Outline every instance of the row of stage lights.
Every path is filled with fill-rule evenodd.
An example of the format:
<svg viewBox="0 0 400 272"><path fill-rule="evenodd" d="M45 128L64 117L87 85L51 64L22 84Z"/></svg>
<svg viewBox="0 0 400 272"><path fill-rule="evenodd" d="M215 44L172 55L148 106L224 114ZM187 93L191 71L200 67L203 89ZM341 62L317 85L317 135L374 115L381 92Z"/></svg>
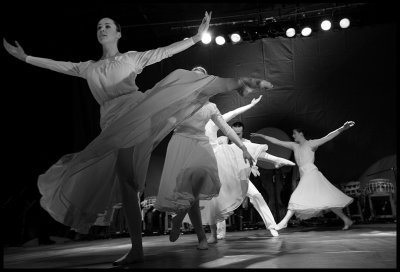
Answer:
<svg viewBox="0 0 400 272"><path fill-rule="evenodd" d="M331 21L329 20L325 20L321 22L320 26L323 31L327 31L331 29L332 25ZM229 37L232 43L234 44L239 42L243 40L242 39L241 35L237 32L232 34ZM348 18L344 18L339 21L339 24L340 28L344 29L349 27L350 25L350 21ZM312 28L310 26L306 26L301 29L301 35L305 37L309 36L312 32ZM290 27L286 29L285 33L287 37L291 38L295 36L296 36L296 29L292 27ZM208 44L212 41L212 37L210 33L206 32L207 33L204 33L202 37L202 41L204 44ZM226 39L221 35L220 35L215 38L215 43L219 45L223 45L226 43Z"/></svg>

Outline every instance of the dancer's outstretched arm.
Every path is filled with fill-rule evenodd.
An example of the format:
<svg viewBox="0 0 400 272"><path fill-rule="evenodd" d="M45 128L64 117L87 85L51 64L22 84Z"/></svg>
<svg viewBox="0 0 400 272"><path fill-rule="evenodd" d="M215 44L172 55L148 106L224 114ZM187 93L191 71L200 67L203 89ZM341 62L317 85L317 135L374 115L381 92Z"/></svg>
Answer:
<svg viewBox="0 0 400 272"><path fill-rule="evenodd" d="M260 137L274 144L282 146L286 148L294 150L294 147L295 143L290 141L282 141L273 137L272 137L257 133L250 133L251 137Z"/></svg>
<svg viewBox="0 0 400 272"><path fill-rule="evenodd" d="M28 56L25 52L21 45L16 41L15 42L16 46L14 46L9 43L3 38L3 45L7 52L16 58L32 65L37 66L42 68L46 68L54 71L74 76L83 77L83 71L87 68L91 61L77 63L61 61L56 61L51 59Z"/></svg>
<svg viewBox="0 0 400 272"><path fill-rule="evenodd" d="M238 108L234 110L228 112L222 115L222 116L226 122L228 122L238 115L243 113L255 106L260 100L261 100L262 96L261 94L256 100L256 98L252 99L251 103L248 103L250 104Z"/></svg>
<svg viewBox="0 0 400 272"><path fill-rule="evenodd" d="M316 148L321 145L331 140L337 136L344 131L354 126L356 122L352 121L348 121L344 123L344 125L337 129L331 132L325 136L319 139L311 140L310 141L311 144L313 148Z"/></svg>
<svg viewBox="0 0 400 272"><path fill-rule="evenodd" d="M234 131L226 122L218 111L218 113L212 115L211 118L213 121L224 134L235 144L243 151L243 156L244 160L249 162L250 166L253 166L254 160L243 143L239 137Z"/></svg>

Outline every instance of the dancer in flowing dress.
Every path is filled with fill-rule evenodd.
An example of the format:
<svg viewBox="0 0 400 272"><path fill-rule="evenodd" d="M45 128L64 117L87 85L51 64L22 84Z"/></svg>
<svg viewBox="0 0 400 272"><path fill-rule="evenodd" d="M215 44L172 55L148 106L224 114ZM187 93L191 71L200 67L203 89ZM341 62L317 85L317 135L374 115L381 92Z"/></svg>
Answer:
<svg viewBox="0 0 400 272"><path fill-rule="evenodd" d="M169 142L156 201L154 205L155 209L176 214L172 220L172 229L170 235L170 241L173 242L179 238L180 228L184 218L188 214L198 238L198 249L208 249L206 236L202 226L199 204L199 200L210 199L218 195L221 185L218 174L217 162L208 138L205 134L205 125L210 119L236 144L241 151L242 155L241 161L249 161L251 166L253 160L246 147L228 124L224 120L215 104L208 101L203 107L192 116L180 124L174 131L174 133ZM196 67L192 69L198 73L207 74L206 70L202 67Z"/></svg>
<svg viewBox="0 0 400 272"><path fill-rule="evenodd" d="M354 222L343 213L342 209L352 203L353 199L342 192L327 180L314 164L315 156L315 152L318 147L331 140L344 131L354 126L355 122L351 121L346 121L344 125L319 139L310 140L306 140L303 131L299 129L294 129L292 136L295 142L287 141L282 141L272 137L256 133L250 133L254 137L261 137L270 142L290 149L294 151L295 160L300 170L300 180L296 188L293 192L290 198L286 215L277 225L276 231L286 227L288 222L293 215L300 219L306 219L320 215L323 210L330 210L336 214L339 218L343 220L344 224L343 230L347 230Z"/></svg>
<svg viewBox="0 0 400 272"><path fill-rule="evenodd" d="M138 194L143 191L151 152L157 145L177 124L192 114L208 101L209 97L222 92L237 91L244 95L254 89L268 88L269 83L262 80L248 78L232 79L200 75L191 71L180 69L174 71L144 93L138 91L135 81L136 77L147 66L185 50L200 40L202 33L208 29L211 15L206 12L197 34L189 39L177 42L168 46L142 52L132 51L120 53L118 49L118 42L122 35L120 27L115 21L109 18L102 18L97 25L97 38L103 49L103 55L100 60L75 63L28 56L17 42L15 47L3 39L3 45L9 54L27 63L69 75L81 77L87 80L90 91L100 106L100 119L101 133L81 151L63 156L43 174L38 177L38 188L42 195L41 206L57 221L74 229L80 233L86 233L96 220L99 214L111 209L114 205L122 202L130 234L132 247L129 252L112 264L121 265L144 261L141 232L141 218Z"/></svg>
<svg viewBox="0 0 400 272"><path fill-rule="evenodd" d="M246 197L249 197L250 201L260 215L266 227L273 236L278 236L278 232L274 228L276 225L274 218L266 202L261 194L249 179L251 172L257 176L259 173L255 166L251 167L238 159L239 151L236 146L228 144L227 138L223 135L217 139L217 129L213 123L209 122L206 127L206 131L214 148L218 164L219 176L222 184L219 196L208 201L201 201L203 222L210 225L211 234L208 243L217 243L218 237L218 223L223 222L237 209ZM231 126L251 154L257 160L261 160L269 162L273 164L278 168L284 165L295 165L294 163L281 157L277 157L266 152L268 150L268 146L253 143L243 137L244 124L240 122L236 122ZM228 121L251 108L261 100L261 96L257 99L253 99L250 104L227 113L223 115L224 119ZM219 237L224 238L220 231L225 232L223 226L219 226L220 230Z"/></svg>

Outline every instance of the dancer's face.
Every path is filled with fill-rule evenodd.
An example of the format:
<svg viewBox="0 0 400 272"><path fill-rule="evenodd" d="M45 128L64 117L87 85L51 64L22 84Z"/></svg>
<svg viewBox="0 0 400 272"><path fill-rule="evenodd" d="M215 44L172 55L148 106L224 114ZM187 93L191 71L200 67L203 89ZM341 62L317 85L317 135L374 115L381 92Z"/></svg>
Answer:
<svg viewBox="0 0 400 272"><path fill-rule="evenodd" d="M293 130L293 132L292 136L295 142L299 142L300 140L300 139L304 138L304 136L302 132L298 132L297 130Z"/></svg>
<svg viewBox="0 0 400 272"><path fill-rule="evenodd" d="M241 140L243 137L243 127L232 127L232 128L239 137Z"/></svg>
<svg viewBox="0 0 400 272"><path fill-rule="evenodd" d="M117 31L117 28L113 20L109 18L104 18L99 21L99 22L97 26L97 37L100 44L113 43L117 43L117 42L121 36L121 32Z"/></svg>

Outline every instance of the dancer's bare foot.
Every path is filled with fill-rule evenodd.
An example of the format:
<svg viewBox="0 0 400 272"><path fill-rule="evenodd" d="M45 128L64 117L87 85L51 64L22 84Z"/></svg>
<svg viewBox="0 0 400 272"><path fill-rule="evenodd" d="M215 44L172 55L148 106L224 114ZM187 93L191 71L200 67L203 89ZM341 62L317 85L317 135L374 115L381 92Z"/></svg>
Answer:
<svg viewBox="0 0 400 272"><path fill-rule="evenodd" d="M269 230L272 236L274 237L278 237L279 235L279 234L276 229L272 228L269 229Z"/></svg>
<svg viewBox="0 0 400 272"><path fill-rule="evenodd" d="M344 227L343 226L342 230L346 230L350 228L353 224L354 222L352 220L348 219L349 220L346 220Z"/></svg>
<svg viewBox="0 0 400 272"><path fill-rule="evenodd" d="M275 168L279 168L283 166L293 166L296 164L291 161L283 158L277 158L274 162L274 164Z"/></svg>
<svg viewBox="0 0 400 272"><path fill-rule="evenodd" d="M131 249L129 252L122 257L112 263L113 266L122 266L129 265L131 264L144 262L144 258L143 253L139 253L134 251Z"/></svg>
<svg viewBox="0 0 400 272"><path fill-rule="evenodd" d="M172 228L169 236L169 240L172 242L174 242L179 238L180 232L180 228L181 224L175 220L173 219L177 218L175 216L172 220Z"/></svg>
<svg viewBox="0 0 400 272"><path fill-rule="evenodd" d="M199 243L197 247L198 250L207 250L208 248L208 244L206 239L202 239L204 240L199 241Z"/></svg>
<svg viewBox="0 0 400 272"><path fill-rule="evenodd" d="M210 244L218 243L218 238L212 235L208 238L207 243Z"/></svg>

